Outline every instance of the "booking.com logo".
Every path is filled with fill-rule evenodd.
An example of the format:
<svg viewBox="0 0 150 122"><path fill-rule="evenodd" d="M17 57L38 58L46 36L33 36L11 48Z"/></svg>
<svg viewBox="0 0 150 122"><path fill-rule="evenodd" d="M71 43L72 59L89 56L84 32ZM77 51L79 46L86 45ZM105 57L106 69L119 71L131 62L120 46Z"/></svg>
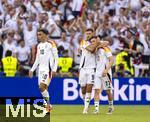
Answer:
<svg viewBox="0 0 150 122"><path fill-rule="evenodd" d="M119 79L114 79L114 92L113 90L114 97L114 101L119 101L117 102L123 101L125 103L126 101L131 102L141 102L144 98L146 103L150 101L150 86L149 82L145 84L141 84L143 83L138 84L135 79L130 78L127 82L122 83ZM66 101L74 101L78 99L78 98L82 98L81 88L79 91L78 88L78 82L74 79L64 79L63 86L63 100ZM107 101L108 99L107 95L100 94L101 101ZM94 91L92 93L92 98L91 96L92 100L94 96ZM68 93L72 93L71 95Z"/></svg>
<svg viewBox="0 0 150 122"><path fill-rule="evenodd" d="M39 118L41 118L46 116L47 115L42 112L46 109L45 108L43 105L44 102L43 99L35 99L33 102L33 106L31 106L31 100L29 99L19 99L19 100L18 104L12 104L12 99L6 99L6 117L29 117L27 118L31 117L31 115L37 118L41 117ZM19 112L21 113L19 116ZM38 104L40 103L41 105Z"/></svg>

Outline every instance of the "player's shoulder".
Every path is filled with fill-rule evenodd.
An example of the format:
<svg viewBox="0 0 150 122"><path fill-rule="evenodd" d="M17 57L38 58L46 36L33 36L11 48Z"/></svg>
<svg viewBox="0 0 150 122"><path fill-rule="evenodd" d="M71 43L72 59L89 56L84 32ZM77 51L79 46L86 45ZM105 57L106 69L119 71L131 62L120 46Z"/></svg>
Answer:
<svg viewBox="0 0 150 122"><path fill-rule="evenodd" d="M111 49L108 47L103 47L101 48L105 51L103 52L111 52Z"/></svg>
<svg viewBox="0 0 150 122"><path fill-rule="evenodd" d="M88 43L88 42L84 40L83 39L80 43L80 47L84 47L89 44Z"/></svg>
<svg viewBox="0 0 150 122"><path fill-rule="evenodd" d="M39 43L34 47L38 49L41 45L41 43Z"/></svg>
<svg viewBox="0 0 150 122"><path fill-rule="evenodd" d="M56 44L54 40L48 40L47 43L51 45L51 46L56 48Z"/></svg>
<svg viewBox="0 0 150 122"><path fill-rule="evenodd" d="M36 44L37 47L43 45L43 43L42 42L38 42L40 43Z"/></svg>

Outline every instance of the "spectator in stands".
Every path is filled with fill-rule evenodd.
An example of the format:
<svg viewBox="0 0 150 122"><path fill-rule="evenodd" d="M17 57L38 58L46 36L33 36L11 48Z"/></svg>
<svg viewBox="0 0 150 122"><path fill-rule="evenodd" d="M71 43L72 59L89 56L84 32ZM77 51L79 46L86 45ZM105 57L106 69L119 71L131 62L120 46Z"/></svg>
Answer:
<svg viewBox="0 0 150 122"><path fill-rule="evenodd" d="M71 5L72 11L74 13L72 13L75 17L80 16L82 8L83 2L83 0L73 0L72 3L72 7Z"/></svg>
<svg viewBox="0 0 150 122"><path fill-rule="evenodd" d="M16 75L18 62L17 59L17 58L12 57L12 51L8 50L7 49L5 56L5 58L2 58L2 68L7 78L8 77L14 77Z"/></svg>
<svg viewBox="0 0 150 122"><path fill-rule="evenodd" d="M63 50L68 50L69 51L70 50L70 46L69 41L67 37L66 32L65 31L61 33L61 39L56 42L58 48L59 47L61 46L65 49Z"/></svg>
<svg viewBox="0 0 150 122"><path fill-rule="evenodd" d="M25 44L24 40L20 40L19 45L17 48L17 57L19 64L19 71L21 76L29 75L28 74L28 72L30 68L28 65L31 58L31 52L29 47L25 45Z"/></svg>
<svg viewBox="0 0 150 122"><path fill-rule="evenodd" d="M133 65L131 60L130 57L127 52L123 51L122 51L116 55L116 60L115 71L114 76L117 77L132 77L134 74Z"/></svg>
<svg viewBox="0 0 150 122"><path fill-rule="evenodd" d="M31 48L37 44L37 28L39 28L35 25L32 24L34 23L27 21L29 22L23 21L22 25L23 23L23 35L26 46L29 46Z"/></svg>
<svg viewBox="0 0 150 122"><path fill-rule="evenodd" d="M42 28L46 28L49 32L49 35L51 38L60 37L60 31L61 31L59 27L57 25L52 18L51 19L47 13L43 13L43 19L44 23L42 24Z"/></svg>
<svg viewBox="0 0 150 122"><path fill-rule="evenodd" d="M16 56L16 41L14 39L14 32L13 31L9 31L7 35L7 38L4 40L3 45L3 50L4 48L3 53L3 57L5 57L6 53L7 49L8 50L12 51L12 54L15 58Z"/></svg>
<svg viewBox="0 0 150 122"><path fill-rule="evenodd" d="M27 19L28 18L27 9L25 5L21 5L19 9L18 18L21 19Z"/></svg>
<svg viewBox="0 0 150 122"><path fill-rule="evenodd" d="M63 56L61 57L59 57L58 62L58 64L60 76L64 77L68 77L72 76L71 71L72 66L73 62L73 58L69 57L68 52L68 50L64 50L63 52Z"/></svg>
<svg viewBox="0 0 150 122"><path fill-rule="evenodd" d="M0 62L3 56L3 50L2 39L0 35Z"/></svg>
<svg viewBox="0 0 150 122"><path fill-rule="evenodd" d="M142 57L144 49L144 47L142 43L140 42L139 38L139 34L137 31L135 34L135 38L133 42L130 43L131 55L132 53L134 67L135 69L135 75L136 77L140 75L139 70L137 70L140 69L142 70L142 75L143 73L144 70L140 68L137 69L137 67L136 69L137 65L140 66L138 65L142 64Z"/></svg>
<svg viewBox="0 0 150 122"><path fill-rule="evenodd" d="M79 45L80 35L84 34L86 29L91 28L94 30L95 35L100 35L101 39L108 40L114 56L120 55L122 52L125 54L125 58L123 55L127 65L128 56L134 59L134 67L143 68L146 72L142 72L140 76L144 76L150 72L149 68L150 48L150 26L149 22L150 18L150 3L146 0L93 0L89 1L85 0L23 0L0 0L0 35L2 35L2 39L3 57L8 49L12 51L14 57L16 52L16 47L20 47L19 40L23 39L25 42L25 46L29 46L31 55L30 63L27 61L27 66L32 65L35 59L37 40L37 29L42 28L47 28L49 32L49 37L55 41L58 47L59 52L59 56L62 56L64 50L68 50L68 55L73 58L73 68L75 72L77 68L74 68L80 59L77 52ZM139 33L139 37L137 38L135 33ZM140 73L135 72L136 76ZM86 37L82 37L83 40Z"/></svg>

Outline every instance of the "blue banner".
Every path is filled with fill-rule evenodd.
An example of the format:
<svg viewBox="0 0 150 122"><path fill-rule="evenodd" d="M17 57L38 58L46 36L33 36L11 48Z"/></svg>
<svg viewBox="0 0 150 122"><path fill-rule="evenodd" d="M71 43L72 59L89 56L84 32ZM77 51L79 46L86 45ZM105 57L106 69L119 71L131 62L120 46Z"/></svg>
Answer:
<svg viewBox="0 0 150 122"><path fill-rule="evenodd" d="M113 80L114 92L113 90L114 98L114 104L122 104L126 105L130 104L149 105L150 105L150 78L114 78ZM56 104L83 104L83 100L81 98L81 92L80 87L78 84L78 79L76 78L53 78L50 84L49 90L51 98L51 103ZM0 78L0 97L41 97L41 94L38 88L38 83L37 78L31 78L33 79L27 78ZM108 99L106 93L105 95L105 91L104 90L100 96L101 100L100 103L103 104L108 104L107 99ZM93 103L93 100L90 102ZM93 99L93 94L92 97Z"/></svg>

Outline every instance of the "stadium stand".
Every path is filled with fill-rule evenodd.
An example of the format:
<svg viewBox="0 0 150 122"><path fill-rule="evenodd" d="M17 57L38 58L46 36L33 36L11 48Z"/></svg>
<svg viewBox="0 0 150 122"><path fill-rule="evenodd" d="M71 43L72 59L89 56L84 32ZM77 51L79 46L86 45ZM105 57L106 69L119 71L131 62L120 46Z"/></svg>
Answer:
<svg viewBox="0 0 150 122"><path fill-rule="evenodd" d="M40 28L46 28L49 32L49 39L54 40L58 48L60 58L64 57L63 56L63 51L68 50L68 55L73 61L72 67L68 76L75 76L69 74L72 73L77 76L80 56L78 49L80 45L80 41L86 37L83 36L86 28L93 28L95 31L95 35L99 35L103 41L104 40L109 41L111 50L112 50L114 57L117 61L114 65L114 77L128 77L132 76L139 77L149 77L150 75L150 19L150 3L146 0L131 0L75 0L0 0L0 60L5 57L7 50L12 51L12 56L17 58L19 64L17 74L17 76L27 76L28 71L34 62L35 58L36 50L36 45L38 44L37 35L37 30ZM1 60L0 67L0 73L3 77L3 71L2 62ZM123 52L124 52L121 59L117 56ZM120 72L116 71L120 68ZM135 71L132 71L134 67ZM62 76L59 73L58 76ZM120 61L117 60L124 60Z"/></svg>

